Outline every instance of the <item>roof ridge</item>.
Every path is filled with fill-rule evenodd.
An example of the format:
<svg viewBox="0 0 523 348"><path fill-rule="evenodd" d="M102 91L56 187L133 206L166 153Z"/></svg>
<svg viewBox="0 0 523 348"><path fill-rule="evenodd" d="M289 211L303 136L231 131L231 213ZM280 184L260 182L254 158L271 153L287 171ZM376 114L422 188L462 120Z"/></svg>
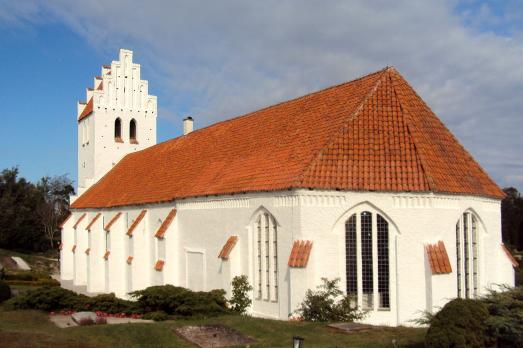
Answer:
<svg viewBox="0 0 523 348"><path fill-rule="evenodd" d="M431 174L428 171L427 166L423 157L419 151L415 136L410 128L414 126L412 120L409 110L408 112L408 107L404 107L402 100L396 89L395 82L390 74L389 75L392 89L397 100L400 108L404 117L408 132L409 136L414 140L413 143L416 155L419 159L422 171L426 181L431 191L435 191L434 188L434 181Z"/></svg>
<svg viewBox="0 0 523 348"><path fill-rule="evenodd" d="M161 143L155 145L155 146L169 142L186 137L195 136L193 135L197 133L209 128L225 123L231 122L241 118L245 118L251 116L256 113L266 110L269 110L276 107L302 99L310 97L323 92L349 84L353 83L377 74L381 74L386 71L390 69L394 69L393 67L387 66L385 68L376 71L356 78L352 80L347 81L331 86L326 87L306 94L302 95L267 106L242 114L223 120L195 130L186 135L181 135L177 137L169 139Z"/></svg>
<svg viewBox="0 0 523 348"><path fill-rule="evenodd" d="M297 179L295 185L303 184L304 177L314 165L320 158L324 150L328 148L337 138L339 134L346 130L350 122L356 118L360 113L364 106L367 102L374 94L378 88L381 84L383 78L389 70L395 68L387 67L377 72L381 75L377 79L373 86L369 88L369 92L364 96L359 104L347 118L341 127L330 136L325 143L312 158L310 162L304 169ZM368 77L374 74L369 74Z"/></svg>

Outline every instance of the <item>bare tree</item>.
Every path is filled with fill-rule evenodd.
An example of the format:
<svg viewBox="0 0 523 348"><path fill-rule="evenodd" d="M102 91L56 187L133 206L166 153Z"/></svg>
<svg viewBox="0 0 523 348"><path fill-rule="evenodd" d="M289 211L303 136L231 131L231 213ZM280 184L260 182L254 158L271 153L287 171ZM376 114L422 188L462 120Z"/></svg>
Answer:
<svg viewBox="0 0 523 348"><path fill-rule="evenodd" d="M52 250L54 247L54 241L58 231L58 225L69 213L69 196L74 193L72 182L66 175L61 175L63 176L44 177L38 182L37 187L41 191L43 198L37 209L37 213L44 228L44 232L46 237L49 241Z"/></svg>

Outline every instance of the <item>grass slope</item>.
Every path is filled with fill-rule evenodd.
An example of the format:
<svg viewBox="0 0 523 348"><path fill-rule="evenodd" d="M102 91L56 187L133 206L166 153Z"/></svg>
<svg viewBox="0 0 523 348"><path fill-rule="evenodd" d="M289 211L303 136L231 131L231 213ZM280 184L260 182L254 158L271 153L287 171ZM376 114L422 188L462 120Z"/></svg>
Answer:
<svg viewBox="0 0 523 348"><path fill-rule="evenodd" d="M211 319L170 321L150 324L129 324L83 327L60 329L50 322L46 313L35 311L6 311L0 309L0 341L2 347L82 347L89 348L115 346L124 347L195 347L172 332L174 327L188 325L219 324L227 325L255 338L256 342L251 347L291 347L292 336L297 335L305 337L305 347L393 347L393 340L396 340L396 347L423 347L425 329L413 328L385 328L366 332L347 334L330 329L323 324L288 322L236 316L225 316Z"/></svg>

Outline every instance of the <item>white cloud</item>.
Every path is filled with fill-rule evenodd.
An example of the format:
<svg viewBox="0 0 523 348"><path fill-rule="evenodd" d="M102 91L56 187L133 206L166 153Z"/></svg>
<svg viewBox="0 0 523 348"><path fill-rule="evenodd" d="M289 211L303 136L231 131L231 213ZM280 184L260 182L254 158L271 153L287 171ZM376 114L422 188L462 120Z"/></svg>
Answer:
<svg viewBox="0 0 523 348"><path fill-rule="evenodd" d="M483 24L490 23L499 27L504 18L521 18L522 12L492 18L490 6L479 6L473 11L456 11L457 1L395 1L393 5L388 1L282 1L270 0L253 2L239 1L78 1L54 0L27 11L19 10L23 21L42 20L43 14L63 22L90 42L94 48L116 57L116 49L124 46L132 49L148 73L148 77L160 97L159 103L178 123L184 111L194 115L199 126L204 125L353 78L394 64L475 157L501 185L523 185L518 179L523 173L523 156L519 148L519 136L523 126L523 100L520 96L523 89L523 38L511 21L511 36L497 34L493 31L480 31ZM470 18L475 13L482 15L472 24ZM0 5L0 22L6 16Z"/></svg>

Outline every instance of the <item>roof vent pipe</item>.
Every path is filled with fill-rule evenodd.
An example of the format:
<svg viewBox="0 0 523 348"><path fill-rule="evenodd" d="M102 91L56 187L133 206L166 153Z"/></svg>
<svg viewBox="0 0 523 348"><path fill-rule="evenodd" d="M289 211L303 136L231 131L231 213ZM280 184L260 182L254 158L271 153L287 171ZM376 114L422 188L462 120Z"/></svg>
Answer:
<svg viewBox="0 0 523 348"><path fill-rule="evenodd" d="M183 119L183 135L186 135L192 132L193 130L193 118L189 116Z"/></svg>

